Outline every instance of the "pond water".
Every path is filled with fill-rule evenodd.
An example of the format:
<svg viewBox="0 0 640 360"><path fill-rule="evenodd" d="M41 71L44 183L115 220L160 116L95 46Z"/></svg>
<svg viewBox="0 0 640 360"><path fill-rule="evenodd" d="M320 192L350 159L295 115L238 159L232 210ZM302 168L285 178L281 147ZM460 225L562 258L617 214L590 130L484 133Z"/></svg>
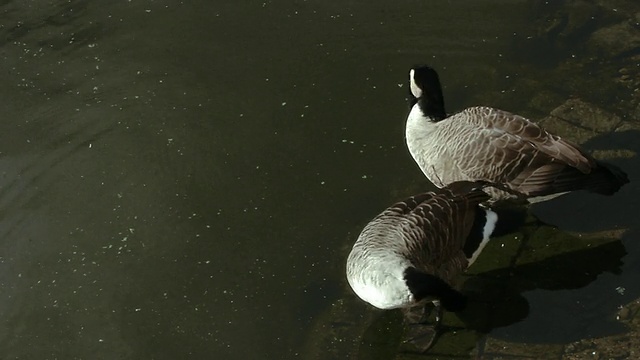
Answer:
<svg viewBox="0 0 640 360"><path fill-rule="evenodd" d="M386 206L406 195L432 188L410 157L403 143L408 67L426 62L440 70L450 111L491 99L492 105L526 114L529 95L516 80L544 74L555 54L520 52L532 25L531 14L546 11L525 1L400 1L395 3L354 1L171 1L167 0L89 1L0 1L0 61L3 72L0 108L0 351L5 359L255 359L330 358L328 350L317 346L319 324L336 301L354 298L344 279L345 258L361 227ZM623 239L628 257L615 252L616 272L597 273L579 286L528 287L529 316L523 321L492 329L494 336L526 342L565 341L602 334L588 330L611 317L617 306L637 297L639 247L630 244ZM633 183L612 199L580 194L535 210L541 219L567 230L598 231L634 225L637 188ZM549 331L549 321L583 298L589 316L564 316L562 331ZM557 94L567 98L575 90L551 77L542 80ZM568 210L578 207L585 217L567 216ZM632 161L618 163L633 176ZM372 311L359 302L355 308L363 313ZM614 138L626 147L634 141ZM539 115L560 104L550 103ZM616 286L630 289L622 296Z"/></svg>

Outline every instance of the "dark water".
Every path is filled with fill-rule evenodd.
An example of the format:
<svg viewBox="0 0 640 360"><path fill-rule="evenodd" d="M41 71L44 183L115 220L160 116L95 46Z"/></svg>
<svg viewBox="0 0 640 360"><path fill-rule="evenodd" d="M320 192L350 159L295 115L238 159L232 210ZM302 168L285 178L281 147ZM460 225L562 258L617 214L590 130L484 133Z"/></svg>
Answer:
<svg viewBox="0 0 640 360"><path fill-rule="evenodd" d="M308 357L310 329L333 302L354 296L345 286L343 266L349 247L363 224L397 198L429 186L409 156L403 141L407 68L426 61L442 70L450 109L469 105L481 93L507 94L516 104L522 100L508 88L515 77L523 75L512 55L514 38L527 27L529 6L525 1L485 1L481 3L404 1L399 2L329 1L249 2L227 1L57 1L0 1L0 62L3 72L0 93L0 352L5 359L264 359ZM556 292L559 299L594 296L624 283L613 274L593 287ZM534 339L544 325L523 323L501 330L523 341ZM547 306L546 290L532 290L532 319L543 319L536 306ZM637 252L627 260L638 267ZM619 203L607 199L614 210Z"/></svg>

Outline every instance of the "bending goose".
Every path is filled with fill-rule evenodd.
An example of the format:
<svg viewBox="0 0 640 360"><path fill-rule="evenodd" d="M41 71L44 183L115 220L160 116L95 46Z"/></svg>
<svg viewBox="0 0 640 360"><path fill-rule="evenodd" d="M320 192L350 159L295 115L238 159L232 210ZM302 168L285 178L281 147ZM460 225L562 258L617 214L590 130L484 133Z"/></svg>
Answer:
<svg viewBox="0 0 640 360"><path fill-rule="evenodd" d="M389 207L367 224L356 241L347 259L346 274L351 288L361 299L380 309L405 308L405 316L413 316L409 313L433 301L440 314L440 305L449 311L460 311L466 306L466 297L454 289L454 279L475 261L487 242L496 225L497 216L493 211L479 207L480 203L489 199L489 195L482 191L483 184L467 182L458 182L436 192L429 192L414 196ZM422 346L414 343L424 351L431 347L432 339ZM423 319L417 321L408 319L410 323L421 323ZM435 319L439 323L439 314Z"/></svg>
<svg viewBox="0 0 640 360"><path fill-rule="evenodd" d="M538 125L521 116L489 107L471 107L450 116L446 115L440 82L437 72L428 66L410 69L410 88L415 102L408 116L406 126L406 142L411 154L423 172L432 183L440 188L456 181L474 181L479 180L506 185L512 192L490 189L486 189L495 201L515 198L514 193L533 202L549 199L567 192L582 189L610 196L629 181L626 174L616 167L596 160L573 143L548 132Z"/></svg>

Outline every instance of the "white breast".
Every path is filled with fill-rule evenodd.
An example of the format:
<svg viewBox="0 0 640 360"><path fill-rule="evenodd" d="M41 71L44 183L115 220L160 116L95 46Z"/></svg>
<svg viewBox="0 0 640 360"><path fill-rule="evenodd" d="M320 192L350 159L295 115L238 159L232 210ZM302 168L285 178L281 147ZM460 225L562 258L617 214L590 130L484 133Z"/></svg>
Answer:
<svg viewBox="0 0 640 360"><path fill-rule="evenodd" d="M460 180L468 180L456 175L461 174L456 166L455 162L449 160L446 140L441 133L440 123L432 122L429 118L425 117L416 103L408 116L405 132L407 146L412 156L426 177L435 185L441 188L452 182Z"/></svg>

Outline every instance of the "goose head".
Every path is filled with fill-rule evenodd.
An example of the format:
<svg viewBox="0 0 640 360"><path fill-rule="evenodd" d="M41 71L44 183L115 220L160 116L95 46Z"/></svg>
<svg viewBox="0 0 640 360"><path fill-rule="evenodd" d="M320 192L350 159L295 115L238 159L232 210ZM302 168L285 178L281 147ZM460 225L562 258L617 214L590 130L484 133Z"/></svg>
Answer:
<svg viewBox="0 0 640 360"><path fill-rule="evenodd" d="M413 103L419 107L423 115L431 121L436 122L442 120L447 117L445 110L443 96L439 76L435 70L428 66L419 66L411 69L409 73L410 87L411 93L413 97Z"/></svg>

